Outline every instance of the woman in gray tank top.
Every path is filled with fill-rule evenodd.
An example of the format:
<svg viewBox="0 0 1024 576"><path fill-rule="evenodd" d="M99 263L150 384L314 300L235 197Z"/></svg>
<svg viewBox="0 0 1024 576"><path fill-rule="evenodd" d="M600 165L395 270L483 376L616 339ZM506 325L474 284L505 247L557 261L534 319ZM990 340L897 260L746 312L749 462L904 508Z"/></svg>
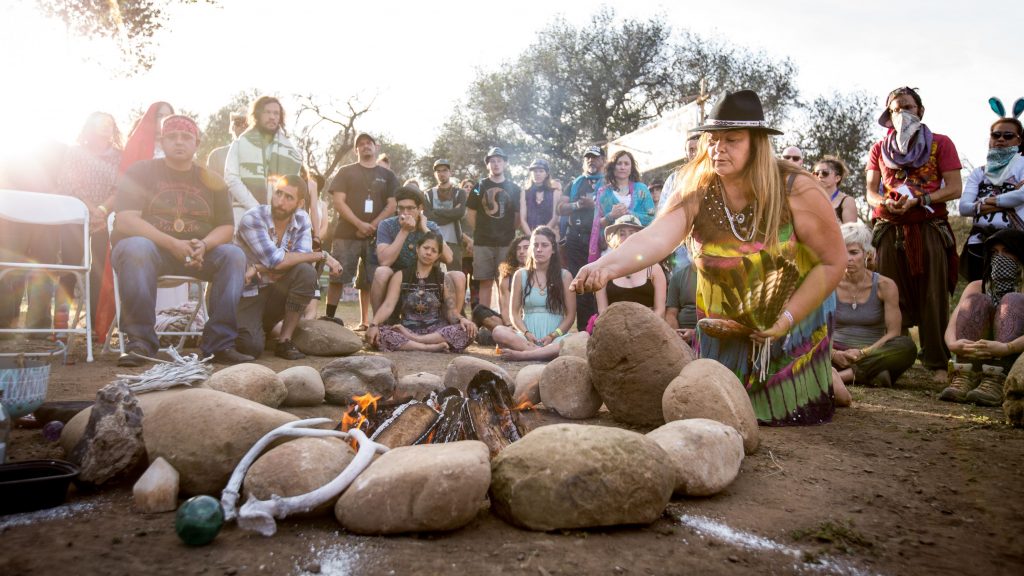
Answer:
<svg viewBox="0 0 1024 576"><path fill-rule="evenodd" d="M871 243L871 233L863 223L857 222L842 224L841 229L847 249L848 257L846 272L836 291L837 301L832 357L832 363L844 383L874 386L888 386L913 364L916 357L916 346L909 337L901 334L902 324L897 285L891 280L866 268L866 258L875 251Z"/></svg>

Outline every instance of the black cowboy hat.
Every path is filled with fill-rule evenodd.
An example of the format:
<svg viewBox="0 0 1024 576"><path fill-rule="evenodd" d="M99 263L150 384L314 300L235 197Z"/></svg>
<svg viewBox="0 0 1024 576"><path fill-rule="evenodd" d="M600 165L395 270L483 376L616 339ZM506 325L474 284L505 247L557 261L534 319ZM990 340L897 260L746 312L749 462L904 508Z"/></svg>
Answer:
<svg viewBox="0 0 1024 576"><path fill-rule="evenodd" d="M742 90L735 92L726 92L716 104L706 120L706 124L693 129L700 132L718 131L744 129L753 130L760 130L769 134L780 135L784 134L782 131L769 127L764 115L762 104L757 94L750 90Z"/></svg>

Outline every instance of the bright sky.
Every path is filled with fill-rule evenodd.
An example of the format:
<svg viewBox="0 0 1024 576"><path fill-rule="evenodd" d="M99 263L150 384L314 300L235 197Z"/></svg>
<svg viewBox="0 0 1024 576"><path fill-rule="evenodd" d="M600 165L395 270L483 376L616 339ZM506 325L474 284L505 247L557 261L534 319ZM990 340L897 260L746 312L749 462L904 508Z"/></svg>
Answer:
<svg viewBox="0 0 1024 576"><path fill-rule="evenodd" d="M0 6L0 66L8 80L1 96L8 129L0 153L48 138L72 141L90 110L113 112L126 132L131 111L158 99L199 114L203 121L239 90L252 88L286 97L296 93L312 93L322 101L332 97L341 103L352 96L377 100L360 128L382 132L423 152L478 69L489 70L520 53L555 14L562 13L574 24L585 24L599 4L592 1L523 1L501 4L459 1L385 3L375 2L220 0L219 5L175 7L170 27L158 34L159 49L153 70L131 78L111 78L109 66L81 63L79 53L97 53L96 45L67 37L63 25L40 18L32 0L6 1ZM729 0L710 2L633 0L615 5L620 17L646 17L662 13L676 29L688 28L779 57L790 57L800 69L797 83L805 101L825 92L862 89L877 97L880 111L886 92L900 85L919 86L926 109L925 122L935 131L951 136L962 155L975 164L984 164L988 127L996 117L987 106L989 96L999 96L1009 108L1024 92L1024 80L1013 35L1018 16L995 17L951 0L862 0L857 2Z"/></svg>

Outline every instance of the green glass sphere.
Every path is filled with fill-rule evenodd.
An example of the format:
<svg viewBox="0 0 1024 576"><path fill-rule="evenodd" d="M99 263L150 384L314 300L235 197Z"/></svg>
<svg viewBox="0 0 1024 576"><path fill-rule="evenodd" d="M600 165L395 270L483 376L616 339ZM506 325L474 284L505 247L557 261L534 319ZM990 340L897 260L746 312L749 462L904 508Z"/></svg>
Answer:
<svg viewBox="0 0 1024 576"><path fill-rule="evenodd" d="M219 532L224 522L224 516L219 501L208 495L194 496L181 505L177 511L175 525L176 533L183 542L190 546L204 546L213 540Z"/></svg>

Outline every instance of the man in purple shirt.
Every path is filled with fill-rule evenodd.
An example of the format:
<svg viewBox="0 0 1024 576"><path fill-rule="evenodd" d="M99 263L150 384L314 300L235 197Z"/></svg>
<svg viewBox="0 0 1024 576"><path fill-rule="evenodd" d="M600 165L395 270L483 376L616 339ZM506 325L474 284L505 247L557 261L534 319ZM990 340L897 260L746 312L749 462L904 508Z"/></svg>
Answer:
<svg viewBox="0 0 1024 576"><path fill-rule="evenodd" d="M315 264L323 261L332 273L341 274L341 265L325 251L312 252L310 216L300 208L308 194L307 184L297 175L289 175L278 179L269 205L261 205L248 210L240 220L236 240L247 256L245 283L238 309L238 336L236 343L238 350L258 358L265 348L266 335L278 322L282 324L274 355L289 360L297 360L306 357L292 343L291 338L303 312L314 295L318 280Z"/></svg>

